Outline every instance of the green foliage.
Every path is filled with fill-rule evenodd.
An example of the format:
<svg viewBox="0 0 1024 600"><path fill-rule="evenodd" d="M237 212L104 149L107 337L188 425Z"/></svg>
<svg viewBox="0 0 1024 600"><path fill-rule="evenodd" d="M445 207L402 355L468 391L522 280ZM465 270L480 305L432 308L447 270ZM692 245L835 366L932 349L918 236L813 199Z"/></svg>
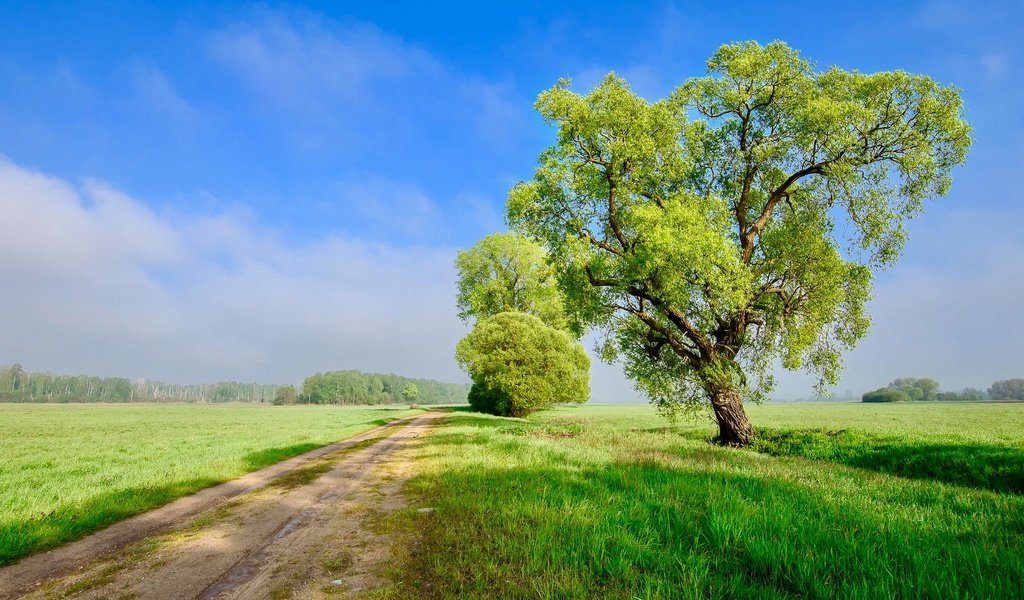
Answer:
<svg viewBox="0 0 1024 600"><path fill-rule="evenodd" d="M468 402L473 411L496 415L509 415L511 410L511 402L509 396L502 388L489 386L482 377L472 384L468 397Z"/></svg>
<svg viewBox="0 0 1024 600"><path fill-rule="evenodd" d="M376 408L283 407L190 405L184 406L151 405L131 406L31 405L0 404L0 566L32 552L48 549L172 500L329 443L346 438L416 411Z"/></svg>
<svg viewBox="0 0 1024 600"><path fill-rule="evenodd" d="M546 262L546 251L536 243L517 233L495 233L482 239L471 248L459 252L456 259L459 316L464 320L487 318L503 312L516 311L534 315L552 327L567 329L567 324L562 301L552 269Z"/></svg>
<svg viewBox="0 0 1024 600"><path fill-rule="evenodd" d="M285 386L279 386L277 389L272 403L275 405L289 405L296 404L298 399L294 386L287 385Z"/></svg>
<svg viewBox="0 0 1024 600"><path fill-rule="evenodd" d="M471 332L456 347L456 360L469 373L474 383L470 396L471 405L480 410L508 416L521 416L561 403L583 403L589 398L590 361L582 346L565 332L546 325L539 318L520 312L503 312L478 322Z"/></svg>
<svg viewBox="0 0 1024 600"><path fill-rule="evenodd" d="M994 400L1024 400L1024 379L1009 379L994 382L990 387L988 391L989 396Z"/></svg>
<svg viewBox="0 0 1024 600"><path fill-rule="evenodd" d="M415 401L419 398L420 394L419 389L414 382L407 383L402 392L402 396L407 402L411 402Z"/></svg>
<svg viewBox="0 0 1024 600"><path fill-rule="evenodd" d="M911 400L907 393L901 390L886 388L882 388L874 391L867 392L862 396L862 401L868 403L891 402L905 402Z"/></svg>
<svg viewBox="0 0 1024 600"><path fill-rule="evenodd" d="M557 142L542 153L533 180L516 185L508 196L508 220L513 227L544 244L557 274L570 319L605 331L604 358L623 358L627 373L654 402L670 410L685 402L701 402L722 389L736 390L757 401L774 385L769 373L778 358L787 369L806 368L817 375L820 392L839 377L842 353L865 335L870 321L865 311L873 270L893 263L905 244L905 221L921 212L925 200L947 193L954 166L964 163L971 140L959 92L927 77L898 71L867 74L833 68L820 72L782 42L767 44L745 43L722 46L708 61L708 76L689 79L668 98L649 103L632 92L624 80L612 74L586 96L572 92L565 80L540 95L535 106L544 119L557 127Z"/></svg>
<svg viewBox="0 0 1024 600"><path fill-rule="evenodd" d="M936 400L941 401L952 401L975 402L988 400L989 398L986 392L973 388L968 387L959 392L952 391L940 392L936 394Z"/></svg>
<svg viewBox="0 0 1024 600"><path fill-rule="evenodd" d="M899 378L890 383L888 387L892 389L905 391L911 400L934 401L940 386L938 382L930 378L917 378L907 377L905 378Z"/></svg>
<svg viewBox="0 0 1024 600"><path fill-rule="evenodd" d="M959 400L985 400L984 396L980 391L967 388L962 393L950 392L939 392L939 383L932 378L920 378L904 377L892 381L887 387L865 393L863 397L863 402L931 401L940 400L952 401Z"/></svg>
<svg viewBox="0 0 1024 600"><path fill-rule="evenodd" d="M122 403L145 402L269 402L274 398L278 385L231 382L222 382L214 384L168 384L141 379L105 378L81 375L71 376L27 372L18 364L7 367L0 366L0 402L68 403L73 402L103 402Z"/></svg>
<svg viewBox="0 0 1024 600"><path fill-rule="evenodd" d="M552 410L514 423L486 416L454 415L440 433L424 440L408 490L436 510L429 515L413 515L410 534L418 543L397 570L394 597L441 598L925 598L1018 598L1024 574L1024 555L1019 550L1024 524L1024 497L1003 482L1014 476L1019 487L1024 463L1024 405L906 405L767 405L751 407L751 416L765 425L772 454L730 451L705 444L713 433L708 424L667 428L648 406L586 406Z"/></svg>
<svg viewBox="0 0 1024 600"><path fill-rule="evenodd" d="M407 403L414 399L421 404L448 404L465 402L469 386L463 384L445 383L432 380L415 379L389 374L364 373L357 370L348 370L318 373L305 379L299 400L304 403L353 405L360 404L392 404ZM406 396L415 390L415 397Z"/></svg>

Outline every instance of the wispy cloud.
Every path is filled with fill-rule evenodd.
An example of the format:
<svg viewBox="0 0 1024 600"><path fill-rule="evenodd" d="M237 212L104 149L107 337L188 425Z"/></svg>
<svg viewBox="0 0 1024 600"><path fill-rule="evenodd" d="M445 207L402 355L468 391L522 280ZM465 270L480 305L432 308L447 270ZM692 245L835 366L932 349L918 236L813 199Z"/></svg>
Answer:
<svg viewBox="0 0 1024 600"><path fill-rule="evenodd" d="M173 84L159 68L139 61L135 61L130 68L130 73L135 93L146 106L161 113L167 114L181 121L190 121L196 118L199 113L191 104L181 97Z"/></svg>
<svg viewBox="0 0 1024 600"><path fill-rule="evenodd" d="M1020 311L1024 294L1024 245L1016 231L1015 223L1002 218L997 210L949 207L929 214L915 222L906 259L894 271L880 274L869 310L873 321L869 336L847 357L845 375L836 390L853 389L856 393L883 386L898 376L934 377L947 389L959 389L967 386L985 388L994 380L1024 376L1024 314ZM799 375L785 375L778 396L809 396L809 380Z"/></svg>
<svg viewBox="0 0 1024 600"><path fill-rule="evenodd" d="M340 186L340 195L348 212L362 218L364 225L361 229L368 235L385 231L402 235L422 238L444 224L439 207L424 192L414 185L397 183L379 178L368 179Z"/></svg>
<svg viewBox="0 0 1024 600"><path fill-rule="evenodd" d="M513 92L507 85L460 73L421 47L362 22L338 21L302 12L261 10L251 19L239 21L208 36L211 57L253 92L267 111L284 112L305 124L305 130L296 134L307 143L319 134L350 149L384 145L396 150L425 143L417 138L430 126L443 125L473 134L481 141L501 145L510 136L518 133L516 127L524 117L518 103L508 99Z"/></svg>
<svg viewBox="0 0 1024 600"><path fill-rule="evenodd" d="M361 368L452 379L462 377L450 355L464 328L454 315L452 250L421 248L404 249L338 236L307 242L289 242L280 233L229 214L161 214L97 181L76 184L0 161L0 277L5 283L0 309L0 362L21 361L28 367L68 372L133 375L182 381L231 378L264 381L296 381L318 369Z"/></svg>

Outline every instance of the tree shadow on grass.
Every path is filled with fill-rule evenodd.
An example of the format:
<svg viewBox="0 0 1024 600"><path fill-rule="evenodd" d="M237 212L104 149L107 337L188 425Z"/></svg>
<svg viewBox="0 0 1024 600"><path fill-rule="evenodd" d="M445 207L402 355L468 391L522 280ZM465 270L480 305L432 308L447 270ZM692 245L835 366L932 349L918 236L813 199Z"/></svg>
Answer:
<svg viewBox="0 0 1024 600"><path fill-rule="evenodd" d="M734 461L747 455L720 448L696 459L666 446L605 463L565 460L562 452L574 443L538 447L532 440L456 433L424 439L424 448L439 455L459 451L452 447L476 442L476 452L496 455L492 463L469 462L420 479L414 486L435 511L413 521L422 544L402 568L404 592L417 597L603 597L692 598L717 597L1010 597L1024 574L1024 559L1016 553L1013 540L1024 532L1024 514L1004 515L989 501L950 495L937 504L933 490L881 486L863 494L856 484L833 482L779 477L775 469L757 471L758 460L740 473ZM532 462L529 468L508 458L508 443L516 443ZM538 457L550 452L544 466L538 466ZM958 515L972 515L966 525Z"/></svg>
<svg viewBox="0 0 1024 600"><path fill-rule="evenodd" d="M931 443L872 435L857 431L813 429L803 430L760 429L754 447L757 451L774 456L794 456L828 461L908 478L931 480L1005 493L1024 494L1024 449L1005 446L977 444Z"/></svg>

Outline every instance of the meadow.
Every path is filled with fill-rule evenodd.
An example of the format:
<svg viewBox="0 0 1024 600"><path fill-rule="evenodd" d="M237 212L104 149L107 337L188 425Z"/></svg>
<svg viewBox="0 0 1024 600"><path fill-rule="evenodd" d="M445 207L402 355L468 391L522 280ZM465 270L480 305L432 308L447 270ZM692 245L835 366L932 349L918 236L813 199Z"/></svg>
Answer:
<svg viewBox="0 0 1024 600"><path fill-rule="evenodd" d="M0 405L0 566L29 553L41 551L187 494L419 411L382 407L349 407L221 405Z"/></svg>
<svg viewBox="0 0 1024 600"><path fill-rule="evenodd" d="M418 472L407 487L418 505L436 508L427 514L409 510L380 518L380 526L405 533L383 597L591 598L1020 598L1024 585L1024 404L912 404L900 405L835 404L767 405L748 409L763 434L753 450L731 450L707 443L715 431L710 423L670 425L647 406L585 406L538 413L526 419L499 418L465 412L453 414L442 429L422 440L416 451Z"/></svg>

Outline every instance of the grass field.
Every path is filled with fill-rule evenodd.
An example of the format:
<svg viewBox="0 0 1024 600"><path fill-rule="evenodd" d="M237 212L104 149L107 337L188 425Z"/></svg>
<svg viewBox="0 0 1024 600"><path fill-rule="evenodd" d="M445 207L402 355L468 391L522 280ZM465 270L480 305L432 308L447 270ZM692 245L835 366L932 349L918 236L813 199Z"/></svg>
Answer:
<svg viewBox="0 0 1024 600"><path fill-rule="evenodd" d="M391 408L156 405L0 405L0 566L28 553L40 551L181 496L340 439L347 438L401 416L418 412Z"/></svg>
<svg viewBox="0 0 1024 600"><path fill-rule="evenodd" d="M417 451L419 473L409 486L419 505L437 508L429 515L408 510L382 520L381 526L407 532L405 551L391 571L394 586L384 594L395 597L686 598L1021 598L1024 590L1024 404L899 404L768 405L750 409L751 419L765 431L755 450L729 450L708 445L711 425L670 427L648 407L584 407L540 413L526 420L494 418L468 413L452 415L448 426L423 441Z"/></svg>

